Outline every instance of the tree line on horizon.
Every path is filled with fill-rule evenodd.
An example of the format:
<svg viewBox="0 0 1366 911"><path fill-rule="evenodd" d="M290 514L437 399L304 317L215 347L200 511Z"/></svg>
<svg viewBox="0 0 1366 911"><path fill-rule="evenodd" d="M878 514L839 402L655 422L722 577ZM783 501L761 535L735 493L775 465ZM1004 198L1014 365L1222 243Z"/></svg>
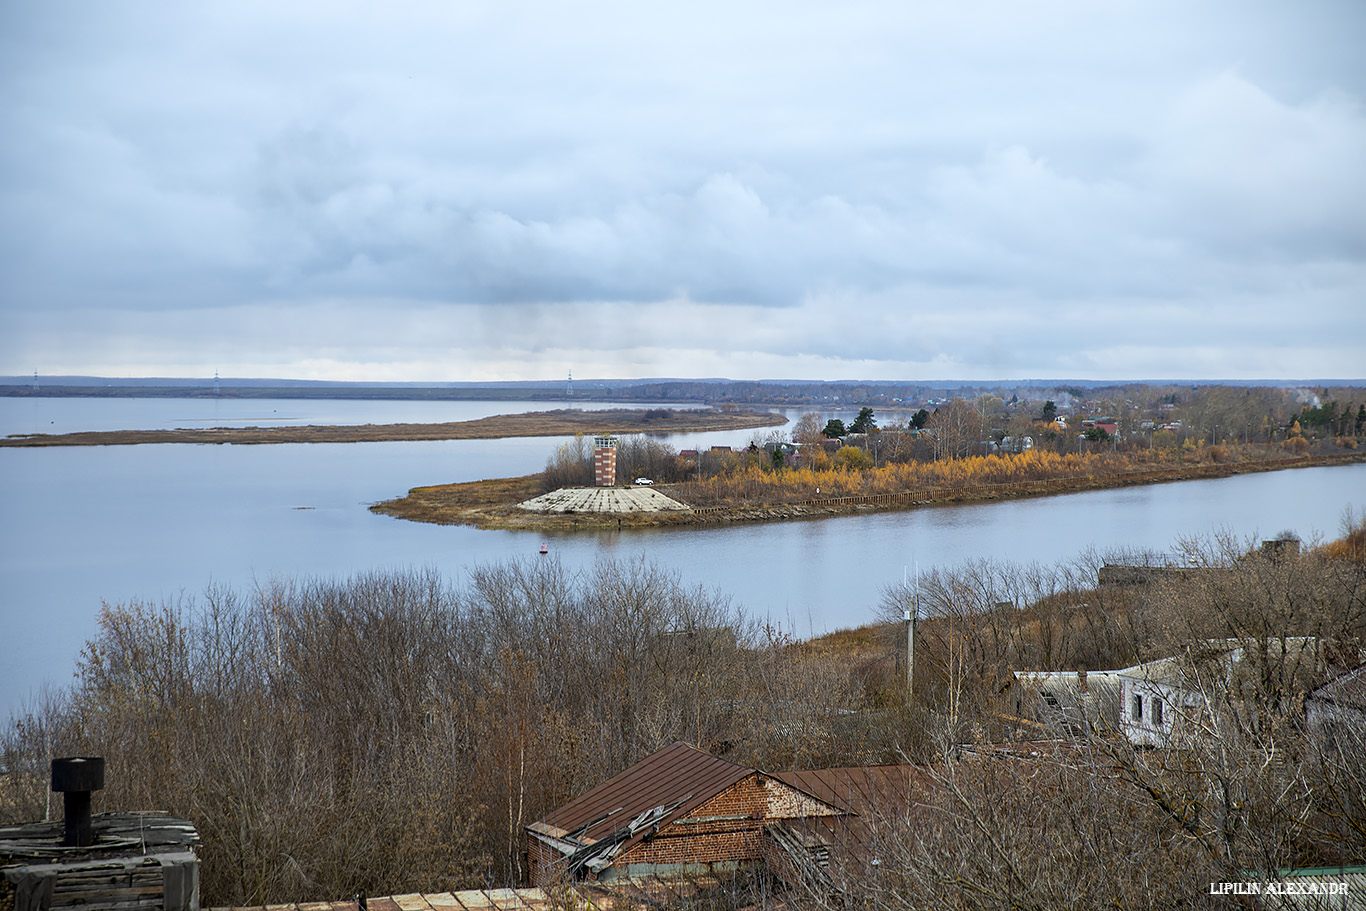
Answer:
<svg viewBox="0 0 1366 911"><path fill-rule="evenodd" d="M1290 391L1265 388L1210 387L1162 394L1149 400L1098 399L1063 409L1055 401L1007 401L993 395L954 399L895 418L880 418L871 406L863 406L850 424L810 411L787 428L755 434L747 447L683 452L645 433L619 436L616 459L619 484L639 478L676 485L677 497L694 506L779 504L822 497L912 493L937 489L1115 475L1172 466L1243 461L1272 461L1314 453L1353 452L1366 428L1366 404L1303 404ZM545 490L594 484L592 439L582 435L563 444L549 457L540 481Z"/></svg>

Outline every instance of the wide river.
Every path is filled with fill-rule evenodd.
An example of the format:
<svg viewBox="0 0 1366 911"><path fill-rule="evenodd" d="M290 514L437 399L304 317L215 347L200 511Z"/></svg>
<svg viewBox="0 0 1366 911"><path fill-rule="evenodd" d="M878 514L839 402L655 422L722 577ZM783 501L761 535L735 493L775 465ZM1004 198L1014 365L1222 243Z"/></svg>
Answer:
<svg viewBox="0 0 1366 911"><path fill-rule="evenodd" d="M341 444L183 445L0 449L0 718L30 705L41 687L66 685L103 602L158 601L199 593L211 582L246 591L275 577L345 576L377 569L434 567L457 583L471 566L513 558L535 558L542 542L569 567L589 567L598 558L649 559L675 572L684 583L718 589L748 610L801 637L873 620L884 586L899 581L908 567L945 567L980 556L1022 562L1070 560L1090 548L1168 551L1179 538L1226 531L1250 541L1291 529L1307 539L1335 537L1347 509L1366 511L1366 465L1285 471L1019 501L781 523L564 534L492 531L412 523L372 514L365 507L421 485L527 474L539 470L562 438ZM207 426L437 422L564 406L554 403L0 398L0 434ZM756 431L666 436L674 446L745 445ZM852 420L853 412L824 410L823 416Z"/></svg>

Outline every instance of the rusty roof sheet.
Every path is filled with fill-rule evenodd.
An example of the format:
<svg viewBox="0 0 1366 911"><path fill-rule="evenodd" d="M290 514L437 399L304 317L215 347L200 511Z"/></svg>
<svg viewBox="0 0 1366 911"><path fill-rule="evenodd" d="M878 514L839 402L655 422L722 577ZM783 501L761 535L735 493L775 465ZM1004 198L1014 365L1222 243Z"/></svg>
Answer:
<svg viewBox="0 0 1366 911"><path fill-rule="evenodd" d="M775 773L774 777L845 811L848 815L790 820L783 823L788 829L822 841L829 847L834 868L830 871L838 879L851 871L860 870L879 853L879 821L913 814L935 787L932 777L926 770L908 764L864 767L845 767Z"/></svg>
<svg viewBox="0 0 1366 911"><path fill-rule="evenodd" d="M625 826L642 813L657 807L678 805L658 822L662 828L757 771L721 759L683 742L677 742L658 751L549 814L540 821L584 840L597 840Z"/></svg>
<svg viewBox="0 0 1366 911"><path fill-rule="evenodd" d="M926 772L911 765L877 766L832 768L772 773L776 778L846 812L864 815L874 811L886 812L905 807L911 798L913 789L918 791L926 787Z"/></svg>

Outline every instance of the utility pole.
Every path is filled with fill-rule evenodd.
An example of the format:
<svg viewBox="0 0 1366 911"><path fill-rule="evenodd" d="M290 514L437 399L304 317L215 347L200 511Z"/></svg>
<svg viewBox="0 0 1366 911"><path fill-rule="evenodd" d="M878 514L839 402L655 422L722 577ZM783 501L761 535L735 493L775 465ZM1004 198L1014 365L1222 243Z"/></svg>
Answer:
<svg viewBox="0 0 1366 911"><path fill-rule="evenodd" d="M915 627L918 620L918 565L916 592L912 601L912 607L904 609L904 617L907 627L907 650L906 673L907 703L908 707L912 704L913 696L914 650ZM905 589L906 577L906 570L903 566L903 590Z"/></svg>
<svg viewBox="0 0 1366 911"><path fill-rule="evenodd" d="M905 609L905 619L907 626L907 668L906 681L908 706L912 703L913 695L914 646L915 618L912 609Z"/></svg>

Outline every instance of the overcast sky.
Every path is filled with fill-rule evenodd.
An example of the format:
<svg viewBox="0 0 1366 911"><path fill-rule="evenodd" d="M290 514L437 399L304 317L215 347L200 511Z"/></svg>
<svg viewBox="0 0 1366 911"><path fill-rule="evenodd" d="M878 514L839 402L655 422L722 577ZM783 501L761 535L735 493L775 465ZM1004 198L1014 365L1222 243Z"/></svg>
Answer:
<svg viewBox="0 0 1366 911"><path fill-rule="evenodd" d="M0 374L235 376L428 381L671 376L834 379L1366 377L1366 5L1357 0L1060 0L720 3L345 2L11 0L0 16Z"/></svg>

